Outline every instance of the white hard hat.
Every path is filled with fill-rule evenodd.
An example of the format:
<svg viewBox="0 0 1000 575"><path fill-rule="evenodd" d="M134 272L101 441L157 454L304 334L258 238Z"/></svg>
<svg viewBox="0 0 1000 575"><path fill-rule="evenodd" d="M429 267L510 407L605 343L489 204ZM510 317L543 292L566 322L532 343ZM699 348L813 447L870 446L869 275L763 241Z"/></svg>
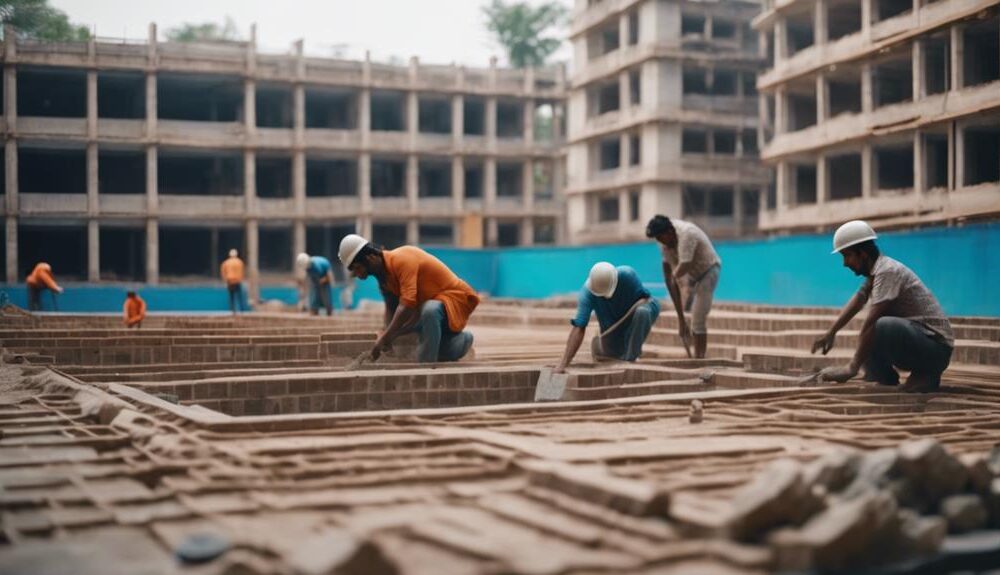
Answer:
<svg viewBox="0 0 1000 575"><path fill-rule="evenodd" d="M618 279L618 273L616 268L611 264L607 262L598 262L591 268L588 279L585 284L588 290L594 295L605 298L610 298L613 294L616 288Z"/></svg>
<svg viewBox="0 0 1000 575"><path fill-rule="evenodd" d="M347 267L351 265L358 254L369 242L361 236L356 234L348 234L341 240L338 253L338 256L342 264Z"/></svg>
<svg viewBox="0 0 1000 575"><path fill-rule="evenodd" d="M238 255L238 251L235 249L230 249L228 253L229 257L237 257Z"/></svg>
<svg viewBox="0 0 1000 575"><path fill-rule="evenodd" d="M876 240L877 236L873 229L866 222L859 220L852 220L840 226L835 233L833 241L833 254L839 253L845 248L870 240Z"/></svg>
<svg viewBox="0 0 1000 575"><path fill-rule="evenodd" d="M296 262L296 267L304 269L309 265L310 261L310 257L307 253L303 252L297 255Z"/></svg>

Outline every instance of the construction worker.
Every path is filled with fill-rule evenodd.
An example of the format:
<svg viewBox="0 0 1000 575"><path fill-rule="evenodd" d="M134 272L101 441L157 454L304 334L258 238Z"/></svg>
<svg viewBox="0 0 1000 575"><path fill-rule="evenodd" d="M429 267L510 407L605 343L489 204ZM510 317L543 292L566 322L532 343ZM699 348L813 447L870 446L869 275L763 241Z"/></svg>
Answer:
<svg viewBox="0 0 1000 575"><path fill-rule="evenodd" d="M332 266L335 287L339 287L339 300L341 309L345 310L350 310L353 306L353 294L355 286L355 279L343 265Z"/></svg>
<svg viewBox="0 0 1000 575"><path fill-rule="evenodd" d="M309 309L311 315L317 315L320 306L324 307L328 316L332 315L333 310L332 303L332 288L333 278L331 264L327 258L320 256L311 256L304 252L297 255L296 266L305 273L311 284Z"/></svg>
<svg viewBox="0 0 1000 575"><path fill-rule="evenodd" d="M126 298L123 309L124 322L127 328L139 328L146 315L147 306L144 300L134 291L127 291Z"/></svg>
<svg viewBox="0 0 1000 575"><path fill-rule="evenodd" d="M55 296L56 293L62 294L64 289L55 282L50 264L41 262L36 265L31 273L27 276L26 281L29 298L29 311L38 311L42 309L41 300L41 294L46 289L50 290L53 294L53 306L57 308Z"/></svg>
<svg viewBox="0 0 1000 575"><path fill-rule="evenodd" d="M376 277L385 302L384 330L373 345L369 357L373 362L390 346L395 338L404 333L415 331L419 334L418 362L457 361L468 353L473 343L473 335L464 329L471 314L480 302L479 297L471 287L434 256L415 246L403 246L393 250L384 250L375 246L359 235L349 234L341 240L338 257L354 277L363 280L371 275Z"/></svg>
<svg viewBox="0 0 1000 575"><path fill-rule="evenodd" d="M843 224L834 235L832 254L841 253L843 265L866 280L846 305L832 327L812 344L812 354L820 349L825 356L834 345L836 333L843 327L868 303L869 309L858 338L858 345L852 360L848 366L824 368L816 377L821 381L844 382L854 377L864 365L865 380L893 386L899 383L898 367L911 372L901 389L910 392L929 392L939 388L941 375L949 364L954 345L954 338L950 323L936 299L913 272L900 262L881 254L875 243L877 235L865 221L855 220Z"/></svg>
<svg viewBox="0 0 1000 575"><path fill-rule="evenodd" d="M579 292L576 316L570 322L572 326L563 357L553 372L563 374L584 340L586 328L592 313L597 315L601 333L593 338L591 348L595 360L616 359L635 361L640 355L642 346L649 334L660 312L659 304L643 286L634 269L628 266L614 266L607 262L598 262L591 268L588 278Z"/></svg>
<svg viewBox="0 0 1000 575"><path fill-rule="evenodd" d="M228 251L228 258L221 263L220 268L220 274L223 280L226 284L229 296L229 303L233 314L237 314L237 307L243 312L247 311L243 298L244 263L238 256L238 252L235 248Z"/></svg>
<svg viewBox="0 0 1000 575"><path fill-rule="evenodd" d="M721 270L721 261L707 235L695 224L677 219L672 220L662 215L656 215L647 223L646 236L655 239L660 244L664 280L678 317L679 335L686 349L690 347L689 340L694 339L694 357L704 358L707 350L707 322ZM680 291L677 281L687 278L693 300L690 326L685 320Z"/></svg>

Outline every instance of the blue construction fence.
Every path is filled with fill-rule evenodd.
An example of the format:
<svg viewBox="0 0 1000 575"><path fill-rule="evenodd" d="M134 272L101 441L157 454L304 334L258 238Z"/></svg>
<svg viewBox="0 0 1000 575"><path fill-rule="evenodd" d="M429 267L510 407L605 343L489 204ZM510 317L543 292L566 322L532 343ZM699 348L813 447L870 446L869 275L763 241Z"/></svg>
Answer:
<svg viewBox="0 0 1000 575"><path fill-rule="evenodd" d="M715 244L724 264L715 299L764 304L842 306L863 281L842 265L841 256L831 254L832 233L736 241L720 241ZM654 242L570 247L541 247L471 250L452 248L428 249L477 290L495 297L535 299L578 292L592 264L601 260L634 267L654 295L665 296L659 250ZM955 227L942 227L881 234L878 243L883 252L910 267L935 294L949 315L981 315L1000 316L1000 222ZM58 301L61 312L120 312L127 289L137 289L153 311L195 312L228 311L228 293L222 284L212 285L169 285L147 286L103 284L68 284ZM260 298L294 304L299 294L291 282L287 285L262 285ZM353 300L380 299L374 278L358 283ZM15 305L28 306L24 284L0 286ZM51 300L46 293L42 303L50 310ZM335 287L333 302L339 306L339 293Z"/></svg>

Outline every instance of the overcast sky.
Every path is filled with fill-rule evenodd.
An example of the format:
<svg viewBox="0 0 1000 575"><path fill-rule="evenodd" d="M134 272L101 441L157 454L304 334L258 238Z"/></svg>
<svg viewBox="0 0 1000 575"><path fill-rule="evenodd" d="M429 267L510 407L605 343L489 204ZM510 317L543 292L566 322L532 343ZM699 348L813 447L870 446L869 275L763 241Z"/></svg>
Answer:
<svg viewBox="0 0 1000 575"><path fill-rule="evenodd" d="M242 37L247 37L252 22L257 24L258 51L286 54L296 39L305 39L305 51L310 55L331 56L338 50L350 59L362 59L367 49L376 61L386 61L395 56L405 61L412 55L429 64L455 63L484 68L495 54L503 65L506 61L503 52L492 40L485 27L481 8L488 0L51 0L50 4L66 12L73 23L87 25L101 37L145 39L149 22L157 23L161 40L165 30L185 22L224 22L227 16L232 17ZM571 50L566 43L552 60L569 60ZM571 9L573 0L559 0ZM537 5L540 0L528 0Z"/></svg>

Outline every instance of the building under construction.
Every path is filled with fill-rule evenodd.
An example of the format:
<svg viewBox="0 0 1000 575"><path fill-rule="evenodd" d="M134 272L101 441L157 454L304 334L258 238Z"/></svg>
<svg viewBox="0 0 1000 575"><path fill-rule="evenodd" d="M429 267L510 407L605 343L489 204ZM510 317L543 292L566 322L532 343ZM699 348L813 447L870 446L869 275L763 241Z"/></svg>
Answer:
<svg viewBox="0 0 1000 575"><path fill-rule="evenodd" d="M158 282L162 280L213 276L229 248L243 248L251 277L288 274L297 251L333 255L340 237L355 230L390 248L409 242L423 245L508 246L555 243L562 237L560 155L565 82L563 68L516 70L423 65L413 58L408 66L304 57L300 44L292 55L258 54L255 41L202 44L158 43L153 25L147 42L41 43L6 34L3 52L4 201L1 206L7 249L0 252L8 283L20 282L37 260L49 261L64 279Z"/></svg>

